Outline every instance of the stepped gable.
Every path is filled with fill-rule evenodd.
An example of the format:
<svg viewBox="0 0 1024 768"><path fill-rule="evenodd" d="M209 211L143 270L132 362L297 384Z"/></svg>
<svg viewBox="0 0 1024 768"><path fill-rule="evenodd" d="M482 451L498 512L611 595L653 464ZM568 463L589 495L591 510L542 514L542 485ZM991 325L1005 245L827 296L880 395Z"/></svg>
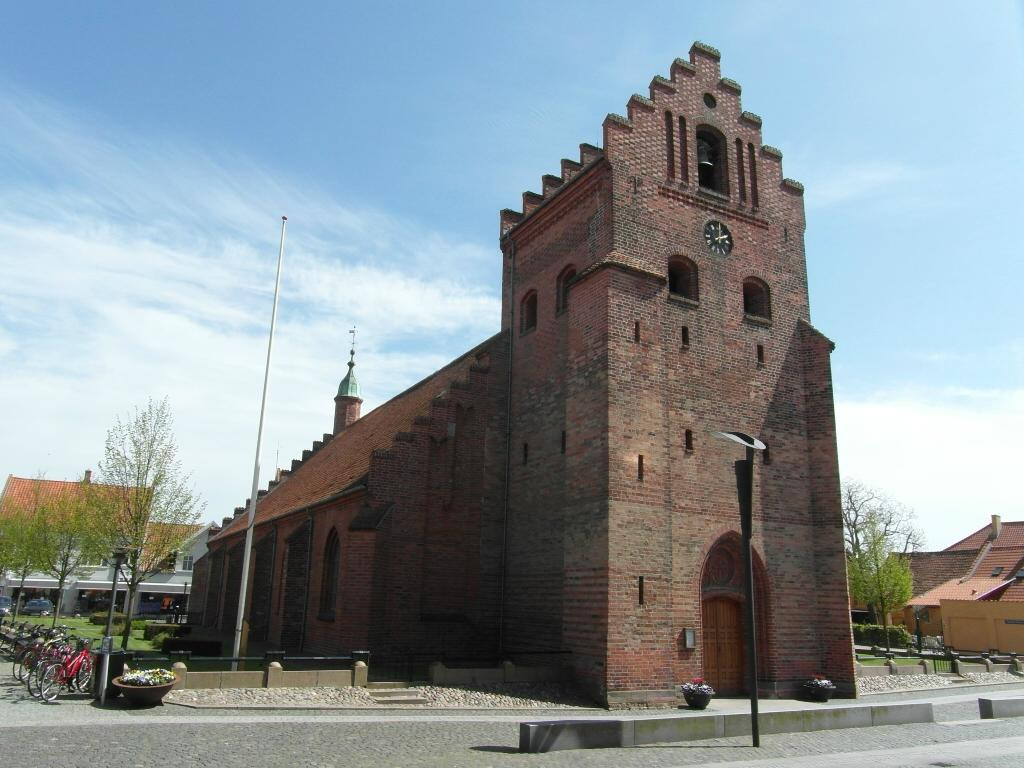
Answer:
<svg viewBox="0 0 1024 768"><path fill-rule="evenodd" d="M762 118L757 114L743 109L741 103L742 86L736 81L721 75L721 53L715 48L697 40L690 48L688 61L676 58L671 64L668 78L655 74L648 87L648 96L633 94L627 102L625 116L610 112L602 123L604 148L581 143L579 161L562 159L559 175L546 174L541 177L541 192L525 191L522 198L522 210L505 209L500 212L500 235L504 237L569 188L602 160L612 161L634 155L641 146L644 153L650 154L645 139L633 136L635 129L646 127L650 121L661 124L666 109L697 124L710 126L733 138L741 138L764 161L758 172L758 185L767 197L772 186L789 196L802 197L804 190L802 183L782 176L782 151L762 143ZM702 101L706 93L714 96L718 102L718 109L708 109ZM690 186L684 179L683 186Z"/></svg>
<svg viewBox="0 0 1024 768"><path fill-rule="evenodd" d="M409 431L417 418L429 413L432 400L462 380L468 378L471 370L500 334L497 334L431 375L360 418L316 451L303 451L303 461L294 461L287 482L279 484L258 500L255 521L257 525L316 504L356 484L367 476L374 451L389 448L400 435ZM242 515L232 519L214 539L220 540L244 531L246 516Z"/></svg>

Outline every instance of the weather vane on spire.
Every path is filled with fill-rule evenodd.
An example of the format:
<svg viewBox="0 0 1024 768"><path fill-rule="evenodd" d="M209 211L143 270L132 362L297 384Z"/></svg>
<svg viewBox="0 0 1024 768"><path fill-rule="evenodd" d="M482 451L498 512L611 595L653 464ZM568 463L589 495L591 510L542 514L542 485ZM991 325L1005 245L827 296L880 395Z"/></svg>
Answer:
<svg viewBox="0 0 1024 768"><path fill-rule="evenodd" d="M354 326L347 332L352 336L351 343L351 353L354 357L355 342L356 332L356 327Z"/></svg>

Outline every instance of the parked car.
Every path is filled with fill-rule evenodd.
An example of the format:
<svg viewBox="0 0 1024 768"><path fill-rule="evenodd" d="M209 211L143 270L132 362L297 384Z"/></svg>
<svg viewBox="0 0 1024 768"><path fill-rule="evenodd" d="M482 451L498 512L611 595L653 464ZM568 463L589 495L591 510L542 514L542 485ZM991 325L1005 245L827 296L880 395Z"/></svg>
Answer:
<svg viewBox="0 0 1024 768"><path fill-rule="evenodd" d="M19 613L26 615L34 615L45 616L50 615L53 611L54 607L53 603L49 599L41 598L37 598L28 601Z"/></svg>
<svg viewBox="0 0 1024 768"><path fill-rule="evenodd" d="M0 617L7 616L12 613L12 602L10 597L4 596L0 596Z"/></svg>

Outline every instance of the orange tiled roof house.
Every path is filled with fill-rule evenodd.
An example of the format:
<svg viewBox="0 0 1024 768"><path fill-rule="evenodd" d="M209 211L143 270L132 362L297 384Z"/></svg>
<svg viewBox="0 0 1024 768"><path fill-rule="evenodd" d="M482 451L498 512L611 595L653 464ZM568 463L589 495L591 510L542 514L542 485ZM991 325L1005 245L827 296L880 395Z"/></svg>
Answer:
<svg viewBox="0 0 1024 768"><path fill-rule="evenodd" d="M946 645L961 650L981 651L995 649L1024 653L1024 521L1002 521L1000 515L992 515L991 523L942 551L913 553L909 556L913 578L914 596L896 619L901 620L913 633L919 620L922 634L943 636Z"/></svg>
<svg viewBox="0 0 1024 768"><path fill-rule="evenodd" d="M608 704L674 698L677 684L700 674L724 694L743 690L742 590L734 447L709 437L716 430L739 430L760 436L770 447L756 466L754 539L761 687L765 694L788 693L813 673L825 673L852 694L853 672L828 340L809 324L802 185L782 177L781 152L761 142L761 117L741 109L739 84L721 76L719 52L699 43L650 84L649 96L632 96L626 116L608 115L601 149L583 143L578 160L562 159L560 174L543 176L541 193L524 192L522 211L501 211L502 312L500 333L363 417L352 365L335 399L335 426L258 498L248 616L252 637L288 650L316 653L369 649L376 666L445 660L566 664L580 684ZM210 553L197 564L193 610L203 609L205 625L228 630L235 624L246 515L241 507L209 541Z"/></svg>

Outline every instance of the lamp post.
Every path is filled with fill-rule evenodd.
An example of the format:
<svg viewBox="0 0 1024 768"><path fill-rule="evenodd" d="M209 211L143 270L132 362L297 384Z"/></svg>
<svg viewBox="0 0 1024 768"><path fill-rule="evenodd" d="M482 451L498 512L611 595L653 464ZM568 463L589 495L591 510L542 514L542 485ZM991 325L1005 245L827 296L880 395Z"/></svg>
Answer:
<svg viewBox="0 0 1024 768"><path fill-rule="evenodd" d="M116 593L118 577L121 569L127 558L128 550L119 545L112 553L113 563L113 570L110 601L107 622L100 650L103 657L99 679L99 700L102 707L105 703L106 694L109 684L108 676L110 660L110 654L113 645L111 636L116 602ZM130 621L130 616L125 619Z"/></svg>
<svg viewBox="0 0 1024 768"><path fill-rule="evenodd" d="M713 436L740 444L745 447L745 458L734 463L741 521L742 547L745 575L744 584L745 588L746 658L747 685L750 696L752 746L759 747L759 731L757 675L756 635L751 537L752 533L753 486L754 451L765 451L766 445L756 438L741 432L714 432Z"/></svg>

